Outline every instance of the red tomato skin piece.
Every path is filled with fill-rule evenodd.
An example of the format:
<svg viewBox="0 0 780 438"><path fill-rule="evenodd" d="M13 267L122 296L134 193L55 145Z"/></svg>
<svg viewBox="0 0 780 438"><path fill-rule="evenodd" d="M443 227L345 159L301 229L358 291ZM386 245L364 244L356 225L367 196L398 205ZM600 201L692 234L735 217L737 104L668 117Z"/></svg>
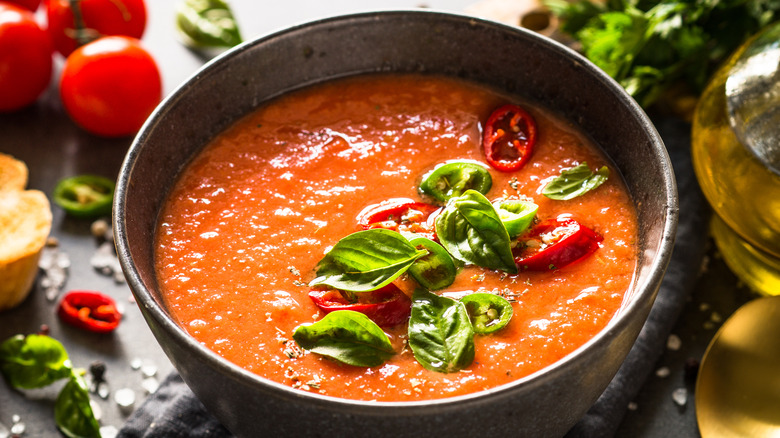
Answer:
<svg viewBox="0 0 780 438"><path fill-rule="evenodd" d="M542 222L520 238L523 239L534 239L545 233L551 232L558 228L567 228L568 232L556 242L530 255L522 254L514 258L519 270L544 271L559 269L577 262L588 256L598 249L603 237L574 219L566 218L553 218Z"/></svg>
<svg viewBox="0 0 780 438"><path fill-rule="evenodd" d="M338 310L350 310L362 313L382 327L389 327L406 322L410 316L412 304L410 298L392 283L384 287L370 292L362 292L358 294L358 302L351 303L344 299L340 291L333 289L320 290L316 289L309 291L309 297L319 309L326 313Z"/></svg>
<svg viewBox="0 0 780 438"><path fill-rule="evenodd" d="M27 10L5 2L0 2L0 112L9 112L17 110L32 104L48 86L51 78L52 68L52 48L47 34L36 22L33 14Z"/></svg>
<svg viewBox="0 0 780 438"><path fill-rule="evenodd" d="M6 2L14 4L22 7L34 13L38 8L41 2L40 0L5 0Z"/></svg>
<svg viewBox="0 0 780 438"><path fill-rule="evenodd" d="M90 33L97 37L104 36L121 35L139 39L144 35L147 17L146 7L143 0L80 0L79 4L85 27L91 29ZM45 0L48 25L48 32L56 50L66 57L70 55L78 46L77 42L72 36L75 26L73 13L70 7L69 0Z"/></svg>
<svg viewBox="0 0 780 438"><path fill-rule="evenodd" d="M486 122L483 135L483 147L486 159L491 166L497 170L504 172L512 172L521 169L531 157L536 143L537 133L537 126L533 117L527 111L516 105L508 104L500 107L493 111ZM514 135L507 130L499 127L507 116L510 117L509 124L518 128L523 137L513 139ZM508 142L513 143L512 147L518 156L507 159L501 157L502 150L508 148L501 145Z"/></svg>
<svg viewBox="0 0 780 438"><path fill-rule="evenodd" d="M150 54L142 47L137 39L119 36L102 38L79 48L66 60L60 84L60 92L64 107L73 120L84 129L94 134L107 137L117 137L135 134L160 101L162 96L162 83L160 73L156 63Z"/></svg>

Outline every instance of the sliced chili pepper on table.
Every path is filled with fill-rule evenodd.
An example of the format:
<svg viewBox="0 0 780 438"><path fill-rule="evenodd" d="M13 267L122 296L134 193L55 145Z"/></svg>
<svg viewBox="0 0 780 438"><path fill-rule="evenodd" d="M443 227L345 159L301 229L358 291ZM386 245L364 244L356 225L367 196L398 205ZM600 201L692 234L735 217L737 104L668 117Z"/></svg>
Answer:
<svg viewBox="0 0 780 438"><path fill-rule="evenodd" d="M429 219L440 208L434 205L415 201L408 198L391 198L380 203L371 205L363 209L358 216L358 225L363 229L383 228L394 231L419 234L432 240L436 240L434 225Z"/></svg>
<svg viewBox="0 0 780 438"><path fill-rule="evenodd" d="M105 333L115 330L118 326L121 319L121 315L117 309L115 301L110 297L99 292L91 291L71 291L64 295L59 304L57 313L62 321L78 328L98 333Z"/></svg>
<svg viewBox="0 0 780 438"><path fill-rule="evenodd" d="M115 185L114 181L104 177L93 175L80 175L60 180L53 191L53 200L69 214L76 217L87 218L109 215L111 211Z"/></svg>
<svg viewBox="0 0 780 438"><path fill-rule="evenodd" d="M522 243L513 252L515 256L515 262L520 270L542 271L558 269L576 262L586 257L598 249L603 238L592 230L566 215L562 215L556 218L547 219L536 226L518 240Z"/></svg>
<svg viewBox="0 0 780 438"><path fill-rule="evenodd" d="M309 292L309 297L319 309L326 313L338 310L350 310L362 313L380 326L387 327L407 322L411 312L411 299L392 283L384 287L373 291L350 294L334 289L314 289Z"/></svg>
<svg viewBox="0 0 780 438"><path fill-rule="evenodd" d="M509 172L519 170L529 160L533 152L537 136L537 127L534 118L527 112L517 105L507 104L496 109L490 116L485 124L483 136L483 146L486 158L489 164L498 171Z"/></svg>

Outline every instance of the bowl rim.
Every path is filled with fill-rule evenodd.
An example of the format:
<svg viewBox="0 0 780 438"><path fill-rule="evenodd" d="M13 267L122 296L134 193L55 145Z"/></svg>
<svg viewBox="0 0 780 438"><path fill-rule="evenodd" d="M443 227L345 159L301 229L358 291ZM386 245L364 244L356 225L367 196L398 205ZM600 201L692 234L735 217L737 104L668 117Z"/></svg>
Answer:
<svg viewBox="0 0 780 438"><path fill-rule="evenodd" d="M464 404L478 404L489 399L492 403L496 397L510 397L517 389L543 385L546 380L567 372L571 366L595 344L608 342L612 335L625 329L646 300L653 301L670 259L677 227L679 209L675 177L669 156L662 140L655 127L641 107L618 83L585 57L559 42L525 29L461 13L431 9L388 9L336 15L304 22L265 34L244 42L208 61L164 98L148 118L133 141L121 166L115 193L112 218L118 258L133 294L147 319L151 318L178 345L190 351L207 365L224 376L264 392L274 392L276 396L304 401L322 407L340 406L357 413L377 414L389 407L409 415L425 415L435 410L460 408ZM126 217L125 200L134 165L147 138L170 107L186 95L204 73L266 42L309 27L325 26L344 21L372 19L399 14L435 16L447 20L458 20L504 32L519 33L561 56L579 64L615 94L623 105L641 124L651 142L653 152L662 162L663 191L666 201L662 230L659 236L658 250L647 268L648 273L639 284L636 272L629 288L635 292L619 309L606 326L586 342L557 361L533 373L508 383L477 392L450 397L412 401L374 401L347 399L299 390L257 375L231 362L199 343L174 321L161 304L157 303L145 285L132 259L125 227Z"/></svg>

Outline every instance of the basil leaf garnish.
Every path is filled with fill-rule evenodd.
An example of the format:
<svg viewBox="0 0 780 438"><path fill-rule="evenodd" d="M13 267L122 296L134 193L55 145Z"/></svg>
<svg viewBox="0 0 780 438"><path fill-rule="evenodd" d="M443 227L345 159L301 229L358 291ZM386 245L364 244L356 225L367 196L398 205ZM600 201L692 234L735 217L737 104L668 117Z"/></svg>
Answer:
<svg viewBox="0 0 780 438"><path fill-rule="evenodd" d="M25 389L40 388L48 385L71 374L71 365L66 351L60 342L48 336L38 335L33 334L28 336L20 335L13 336L0 344L0 371L12 387Z"/></svg>
<svg viewBox="0 0 780 438"><path fill-rule="evenodd" d="M530 201L514 200L503 200L492 203L496 210L510 237L513 238L523 233L531 223L536 215L538 208L536 204Z"/></svg>
<svg viewBox="0 0 780 438"><path fill-rule="evenodd" d="M206 47L231 47L239 44L242 40L236 21L227 3L222 0L182 0L179 5L176 16L176 25L186 44L197 48Z"/></svg>
<svg viewBox="0 0 780 438"><path fill-rule="evenodd" d="M310 286L327 285L337 289L355 292L366 292L386 286L409 268L415 260L427 254L426 250L418 250L405 238L399 233L384 229L372 229L354 233L343 238L335 245L317 265L317 277L310 282Z"/></svg>
<svg viewBox="0 0 780 438"><path fill-rule="evenodd" d="M602 166L595 174L589 167L585 161L577 166L572 168L562 170L560 175L556 177L547 184L542 191L542 194L551 199L558 200L568 200L582 195L596 188L608 179L609 174L609 170L606 166Z"/></svg>
<svg viewBox="0 0 780 438"><path fill-rule="evenodd" d="M82 378L76 374L72 374L70 379L60 392L57 398L54 409L55 421L58 427L65 436L72 438L100 438L100 428L90 404L89 393L86 384Z"/></svg>
<svg viewBox="0 0 780 438"><path fill-rule="evenodd" d="M386 286L410 267L415 260L428 253L424 250L419 250L397 232L378 228L370 230L359 231L341 239L325 256L317 265L317 277L309 283L309 286L325 285L338 289L354 292L366 292Z"/></svg>
<svg viewBox="0 0 780 438"><path fill-rule="evenodd" d="M305 324L296 328L293 334L293 338L302 348L337 360L350 365L365 367L378 366L395 354L389 339L379 326L362 313L348 310L340 310L329 313L321 320L312 324Z"/></svg>
<svg viewBox="0 0 780 438"><path fill-rule="evenodd" d="M473 362L475 353L474 342L474 331L464 304L446 297L439 296L423 289L417 289L412 298L412 309L409 324L408 343L413 352L416 359L424 368L435 372L448 373L455 372L468 366Z"/></svg>
<svg viewBox="0 0 780 438"><path fill-rule="evenodd" d="M490 269L502 270L511 273L517 273L517 268L512 255L508 233L493 205L479 192L472 190L467 190L462 196L451 199L435 222L437 235L442 245L455 258L462 261Z"/></svg>

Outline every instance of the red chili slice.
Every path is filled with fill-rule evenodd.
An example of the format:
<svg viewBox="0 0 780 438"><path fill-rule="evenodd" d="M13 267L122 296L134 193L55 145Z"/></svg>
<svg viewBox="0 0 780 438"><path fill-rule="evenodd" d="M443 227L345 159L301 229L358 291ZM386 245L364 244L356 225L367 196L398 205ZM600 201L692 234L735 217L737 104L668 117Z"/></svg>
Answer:
<svg viewBox="0 0 780 438"><path fill-rule="evenodd" d="M542 271L558 269L576 262L586 257L598 249L603 238L592 230L564 214L556 218L549 219L540 223L520 238L521 243L525 243L514 250L515 262L520 270Z"/></svg>
<svg viewBox="0 0 780 438"><path fill-rule="evenodd" d="M392 283L384 287L373 291L354 294L356 301L352 303L343 292L336 289L316 290L310 290L309 296L316 306L326 313L338 310L350 310L362 313L368 317L380 326L387 327L403 323L408 320L411 310L411 299Z"/></svg>
<svg viewBox="0 0 780 438"><path fill-rule="evenodd" d="M415 233L436 241L435 228L432 221L427 220L440 208L434 205L415 201L408 198L392 198L367 207L360 212L357 219L359 226L363 229L385 228L393 231Z"/></svg>
<svg viewBox="0 0 780 438"><path fill-rule="evenodd" d="M112 298L99 292L89 291L69 291L63 298L59 304L58 309L58 315L62 321L79 328L98 333L104 333L112 331L117 328L121 319L121 315L117 309L115 302Z"/></svg>
<svg viewBox="0 0 780 438"><path fill-rule="evenodd" d="M485 125L483 137L483 146L487 161L494 168L500 171L509 172L518 170L530 159L536 142L537 127L534 118L527 112L517 105L507 104L496 109L490 116Z"/></svg>

